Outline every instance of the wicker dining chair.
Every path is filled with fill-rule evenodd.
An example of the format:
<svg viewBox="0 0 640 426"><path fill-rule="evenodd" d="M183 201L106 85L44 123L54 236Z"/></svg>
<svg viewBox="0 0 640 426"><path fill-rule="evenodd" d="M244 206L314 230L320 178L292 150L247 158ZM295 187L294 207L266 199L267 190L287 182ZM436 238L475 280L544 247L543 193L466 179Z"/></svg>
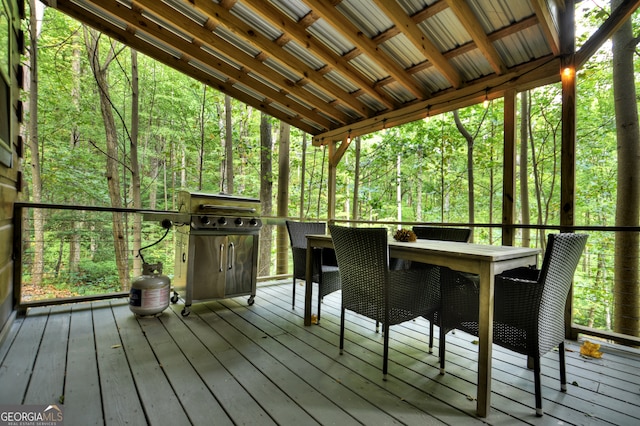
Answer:
<svg viewBox="0 0 640 426"><path fill-rule="evenodd" d="M326 224L322 222L299 222L286 220L286 224L290 240L293 260L293 277L292 308L295 308L296 284L297 279L302 280L306 280L306 260L307 242L306 235L326 233ZM321 303L324 296L341 289L340 277L333 249L322 249L318 248L314 249L313 262L312 282L318 283L319 290L317 312L317 323L320 322Z"/></svg>
<svg viewBox="0 0 640 426"><path fill-rule="evenodd" d="M432 353L433 349L434 324L439 323L438 314L440 307L440 294L441 290L440 269L442 267L416 262L411 262L411 268L421 268L430 270L427 282L427 289L434 304L432 309L425 317L429 322L429 353ZM441 227L419 225L412 228L418 239L437 240L459 242L468 242L471 235L471 228L465 228Z"/></svg>
<svg viewBox="0 0 640 426"><path fill-rule="evenodd" d="M389 252L387 230L383 228L352 228L329 225L340 272L342 287L342 299L339 348L342 355L344 344L345 311L348 310L377 321L383 324L383 377L385 381L388 369L388 359L390 326L398 324L427 314L432 304L425 290L426 270L411 269L389 270Z"/></svg>
<svg viewBox="0 0 640 426"><path fill-rule="evenodd" d="M507 271L495 277L494 304L493 343L529 357L533 362L536 411L537 416L543 416L542 405L540 367L540 357L557 347L559 348L559 358L561 390L566 392L565 345L565 306L575 271L587 241L587 234L560 233L548 235L548 242L541 269L523 267ZM442 288L441 335L451 329L459 329L478 336L478 281L467 279L461 274L444 267L440 273L444 284ZM444 372L444 341L442 338L440 348L441 367Z"/></svg>

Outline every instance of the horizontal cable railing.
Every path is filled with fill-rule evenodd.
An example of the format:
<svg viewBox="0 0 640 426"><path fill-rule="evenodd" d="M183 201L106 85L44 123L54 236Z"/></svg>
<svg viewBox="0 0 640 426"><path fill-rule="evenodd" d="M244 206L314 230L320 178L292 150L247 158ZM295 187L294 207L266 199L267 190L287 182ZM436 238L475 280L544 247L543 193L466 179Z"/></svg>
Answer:
<svg viewBox="0 0 640 426"><path fill-rule="evenodd" d="M128 296L130 280L141 274L142 261L164 264L162 273L172 279L175 262L175 232L169 232L157 221L148 218L170 212L134 209L40 204L36 203L16 203L14 217L15 236L14 243L14 292L18 311L33 306ZM514 235L514 245L545 248L546 234L554 232L582 232L590 234L588 243L575 276L572 298L573 333L583 333L640 347L637 332L624 333L614 332L615 312L621 305L638 296L638 249L618 250L618 263L616 259L615 240L624 234L640 239L640 228L632 227L577 226L569 227L551 226L451 223L379 221L375 222L338 220L337 223L359 226L383 226L391 230L426 224L440 226L471 227L473 231L473 242L483 244L502 244L502 231L507 230ZM275 227L284 225L285 218L264 216L263 220L267 232L275 239ZM289 262L287 272L278 271L278 278L285 278L292 269ZM275 264L276 244L272 244L273 250L269 264ZM617 264L625 264L625 270L616 277ZM274 270L258 280L273 278ZM121 253L116 257L116 247Z"/></svg>

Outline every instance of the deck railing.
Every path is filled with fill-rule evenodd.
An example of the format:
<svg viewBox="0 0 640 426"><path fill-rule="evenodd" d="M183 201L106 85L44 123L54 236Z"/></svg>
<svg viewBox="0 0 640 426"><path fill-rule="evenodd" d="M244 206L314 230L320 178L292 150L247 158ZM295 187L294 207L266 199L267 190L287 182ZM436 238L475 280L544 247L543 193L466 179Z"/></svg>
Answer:
<svg viewBox="0 0 640 426"><path fill-rule="evenodd" d="M163 262L163 275L173 276L175 249L174 232L169 232L161 226L159 221L149 220L150 214L163 212L136 209L16 203L14 218L15 235L14 244L14 289L17 311L23 311L29 307L127 296L130 280L140 274L142 260L152 263ZM639 336L623 335L612 332L614 301L615 295L615 261L614 249L616 233L628 232L638 236L640 228L585 226L577 226L561 230L589 233L590 237L579 267L574 277L574 286L571 300L573 333L584 333L630 345L640 346ZM547 233L559 232L560 226L534 226L514 225L509 229L517 246L524 245L525 229L530 233L527 246L543 248ZM432 225L473 227L473 242L485 244L501 244L504 227L496 224L432 223ZM391 231L399 227L408 228L418 223L409 222L377 221L374 226L387 226ZM284 218L269 217L262 220L274 239L276 234L273 228L284 223ZM116 260L114 240L122 240L124 262ZM338 223L350 223L356 226L371 226L372 222L339 220ZM275 264L277 244L273 243L272 258ZM114 220L120 223L120 230L114 234ZM136 231L135 223L140 223L140 230ZM270 269L269 276L276 272Z"/></svg>

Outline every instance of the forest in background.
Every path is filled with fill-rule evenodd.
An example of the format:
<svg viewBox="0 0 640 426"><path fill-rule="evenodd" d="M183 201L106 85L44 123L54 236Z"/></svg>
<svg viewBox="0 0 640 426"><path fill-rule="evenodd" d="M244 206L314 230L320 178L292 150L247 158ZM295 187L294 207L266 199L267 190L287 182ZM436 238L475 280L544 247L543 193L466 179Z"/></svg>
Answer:
<svg viewBox="0 0 640 426"><path fill-rule="evenodd" d="M30 52L37 51L37 78L25 91L25 139L29 145L23 167L25 177L24 200L55 204L114 206L114 194L121 206L173 211L179 188L262 198L264 215L315 218L327 218L326 180L327 154L324 148L311 147L311 137L265 115L120 44L51 9L46 9L41 20L34 18L42 26L33 40L24 63L34 65ZM337 219L384 221L496 224L501 222L503 132L502 103L501 99L377 132L357 139L338 166ZM613 225L616 212L617 145L610 44L605 46L578 74L577 139L576 225ZM559 84L542 87L519 95L520 150L519 161L521 189L517 204L521 224L557 225L559 221L561 90ZM575 322L611 330L613 301L614 233L592 233L586 260L576 276ZM605 17L608 9L595 7L582 17L578 46ZM134 245L121 248L126 265L113 268L122 272L116 283L135 274ZM475 243L500 243L499 230L478 227L473 236ZM40 272L33 270L30 277L47 277L46 271L59 255L57 246L49 252L44 249ZM266 226L260 244L269 256L276 256L275 231ZM539 235L520 234L520 243L538 247L544 239ZM111 128L105 125L105 87L109 88L108 103L113 119ZM261 276L283 271L268 267L277 262L261 262ZM33 220L44 233L54 217ZM118 177L117 194L106 183ZM632 26L636 35L640 26L636 12ZM285 155L284 146L288 157L286 169L277 160ZM105 233L113 233L110 224L103 224ZM636 51L634 64L637 77L639 60ZM132 103L135 82L137 102ZM282 193L287 193L283 211ZM35 103L31 97L37 84Z"/></svg>

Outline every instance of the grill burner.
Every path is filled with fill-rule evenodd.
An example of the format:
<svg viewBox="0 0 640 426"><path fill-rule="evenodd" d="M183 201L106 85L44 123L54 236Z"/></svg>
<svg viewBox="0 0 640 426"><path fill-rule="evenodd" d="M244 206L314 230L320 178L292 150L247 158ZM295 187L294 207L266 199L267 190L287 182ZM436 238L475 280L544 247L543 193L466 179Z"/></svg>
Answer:
<svg viewBox="0 0 640 426"><path fill-rule="evenodd" d="M178 227L176 235L176 254L174 284L175 293L172 301L177 302L177 291L185 291L185 306L182 312L183 316L189 315L193 300L199 300L249 295L248 304L253 305L256 292L258 248L259 234L262 224L259 214L260 203L258 199L233 196L222 194L210 194L195 192L181 191L178 195L179 212L184 219L184 224Z"/></svg>

